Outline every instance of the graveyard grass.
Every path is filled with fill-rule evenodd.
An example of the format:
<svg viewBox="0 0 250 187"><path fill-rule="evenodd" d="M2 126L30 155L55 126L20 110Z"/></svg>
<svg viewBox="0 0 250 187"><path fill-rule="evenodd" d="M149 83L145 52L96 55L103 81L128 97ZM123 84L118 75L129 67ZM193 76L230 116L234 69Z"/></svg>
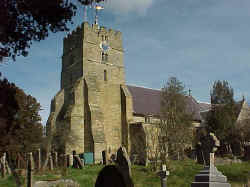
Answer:
<svg viewBox="0 0 250 187"><path fill-rule="evenodd" d="M71 179L78 182L82 187L93 187L95 183L99 171L104 167L100 165L96 165L94 166L85 166L82 170L78 169L69 169L65 170L61 169L59 170L55 170L51 172L39 173L34 176L34 180L56 180L60 178L64 178ZM196 164L193 162L195 161L187 160L185 161L172 161L168 164L168 168L170 171L170 175L167 181L168 186L177 187L190 187L192 182L194 181L194 177L204 166ZM234 164L217 166L218 170L222 172L228 179L231 184L241 184L246 183L247 180L250 179L250 162L244 162L240 164ZM150 167L136 166L132 166L132 176L135 186L136 187L160 187L160 179L155 173L150 170ZM12 176L10 176L5 179L0 179L0 187L15 187L14 180Z"/></svg>

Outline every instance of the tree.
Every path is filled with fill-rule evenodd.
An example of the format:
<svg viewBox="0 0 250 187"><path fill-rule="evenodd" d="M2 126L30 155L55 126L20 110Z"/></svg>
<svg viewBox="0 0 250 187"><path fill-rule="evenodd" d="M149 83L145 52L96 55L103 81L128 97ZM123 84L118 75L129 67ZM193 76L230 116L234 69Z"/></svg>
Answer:
<svg viewBox="0 0 250 187"><path fill-rule="evenodd" d="M26 95L23 90L17 87L13 83L9 83L7 79L2 79L0 78L0 130L0 153L7 152L9 165L16 180L17 186L21 185L20 179L15 171L15 158L19 152L30 152L36 150L40 147L40 144L42 140L42 130L43 130L39 113L40 108L40 104L36 100L36 99L29 95Z"/></svg>
<svg viewBox="0 0 250 187"><path fill-rule="evenodd" d="M160 157L160 144L159 146L160 131L161 129L159 124L152 124L144 127L146 136L146 148L148 160L150 160L152 165L151 166L153 171L156 171L157 169L157 164ZM144 149L142 146L141 149Z"/></svg>
<svg viewBox="0 0 250 187"><path fill-rule="evenodd" d="M211 99L211 104L232 104L230 103L234 102L233 96L234 96L233 88L231 88L228 82L224 80L225 81L221 81L219 80L214 82L213 87L210 93Z"/></svg>
<svg viewBox="0 0 250 187"><path fill-rule="evenodd" d="M192 114L187 111L187 99L186 92L182 83L178 79L174 77L170 77L167 83L162 90L161 113L161 122L160 126L161 132L161 136L159 141L161 146L161 148L163 155L163 159L168 156L184 156L184 152L185 146L190 145L192 141L191 124L192 126Z"/></svg>
<svg viewBox="0 0 250 187"><path fill-rule="evenodd" d="M219 80L214 82L213 87L210 93L211 99L212 108L210 112L208 113L207 118L207 128L208 132L213 132L219 139L221 143L219 150L222 154L229 151L230 149L229 145L233 143L234 142L234 138L232 137L237 137L235 134L235 123L237 118L236 114L237 110L236 104L233 98L234 93L232 88L229 85L227 81L219 81Z"/></svg>
<svg viewBox="0 0 250 187"><path fill-rule="evenodd" d="M40 111L40 105L34 97L25 94L23 90L17 87L13 83L9 83L7 79L0 79L0 88L1 92L0 101L0 117L1 121L0 126L1 126L0 147L1 152L5 151L24 152L32 151L37 145L41 141L42 135L42 129L41 118L38 112Z"/></svg>
<svg viewBox="0 0 250 187"><path fill-rule="evenodd" d="M27 50L31 45L33 41L39 41L43 40L48 36L49 32L55 33L59 31L65 31L69 30L67 23L71 21L76 12L77 8L76 3L78 1L83 5L90 5L96 2L100 2L105 0L77 0L71 2L67 0L24 0L1 0L0 3L0 45L0 63L4 57L12 57L13 61L19 55L25 56L29 55Z"/></svg>

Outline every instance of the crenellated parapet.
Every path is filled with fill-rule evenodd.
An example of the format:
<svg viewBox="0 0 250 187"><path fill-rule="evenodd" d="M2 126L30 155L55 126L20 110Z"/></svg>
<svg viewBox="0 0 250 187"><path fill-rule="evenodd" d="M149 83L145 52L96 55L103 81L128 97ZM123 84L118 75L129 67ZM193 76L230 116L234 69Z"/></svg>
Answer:
<svg viewBox="0 0 250 187"><path fill-rule="evenodd" d="M122 50L122 32L111 29L107 29L106 27L97 25L91 25L87 22L85 22L80 26L78 26L76 30L74 30L64 38L64 46L63 53L66 54L66 53L71 51L74 47L79 46L83 40L85 40L89 42L97 44L98 42L106 40L110 42L110 47L111 47L118 50Z"/></svg>

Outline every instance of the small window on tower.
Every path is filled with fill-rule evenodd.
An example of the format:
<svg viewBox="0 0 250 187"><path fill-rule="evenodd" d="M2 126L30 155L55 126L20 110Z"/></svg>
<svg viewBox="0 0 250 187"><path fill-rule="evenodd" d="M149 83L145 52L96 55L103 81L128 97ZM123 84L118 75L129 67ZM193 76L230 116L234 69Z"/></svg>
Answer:
<svg viewBox="0 0 250 187"><path fill-rule="evenodd" d="M103 51L102 54L102 61L105 61L105 55Z"/></svg>
<svg viewBox="0 0 250 187"><path fill-rule="evenodd" d="M104 81L107 81L107 72L108 71L104 70Z"/></svg>

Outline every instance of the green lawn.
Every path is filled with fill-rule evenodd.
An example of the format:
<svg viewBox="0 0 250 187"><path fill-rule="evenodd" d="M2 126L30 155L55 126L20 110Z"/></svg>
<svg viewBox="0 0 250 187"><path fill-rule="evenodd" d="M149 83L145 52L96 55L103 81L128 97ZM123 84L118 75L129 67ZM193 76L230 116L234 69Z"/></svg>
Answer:
<svg viewBox="0 0 250 187"><path fill-rule="evenodd" d="M61 178L67 178L72 179L78 182L83 187L93 187L96 179L99 172L104 166L94 165L96 166L85 166L82 170L78 169L68 169L67 171L59 170L56 171L37 174L34 176L34 180L53 180ZM202 168L202 166L194 163L194 162L189 160L187 161L172 161L167 165L170 171L170 175L167 182L169 187L190 187L191 182L193 182L195 174L197 174ZM230 183L245 183L250 177L250 162L245 162L240 164L224 165L216 167L220 171L227 176ZM150 167L136 166L132 166L132 177L136 187L160 187L160 180L158 176L154 172L150 171ZM4 179L0 179L0 187L15 187L13 177L9 176L8 178Z"/></svg>

